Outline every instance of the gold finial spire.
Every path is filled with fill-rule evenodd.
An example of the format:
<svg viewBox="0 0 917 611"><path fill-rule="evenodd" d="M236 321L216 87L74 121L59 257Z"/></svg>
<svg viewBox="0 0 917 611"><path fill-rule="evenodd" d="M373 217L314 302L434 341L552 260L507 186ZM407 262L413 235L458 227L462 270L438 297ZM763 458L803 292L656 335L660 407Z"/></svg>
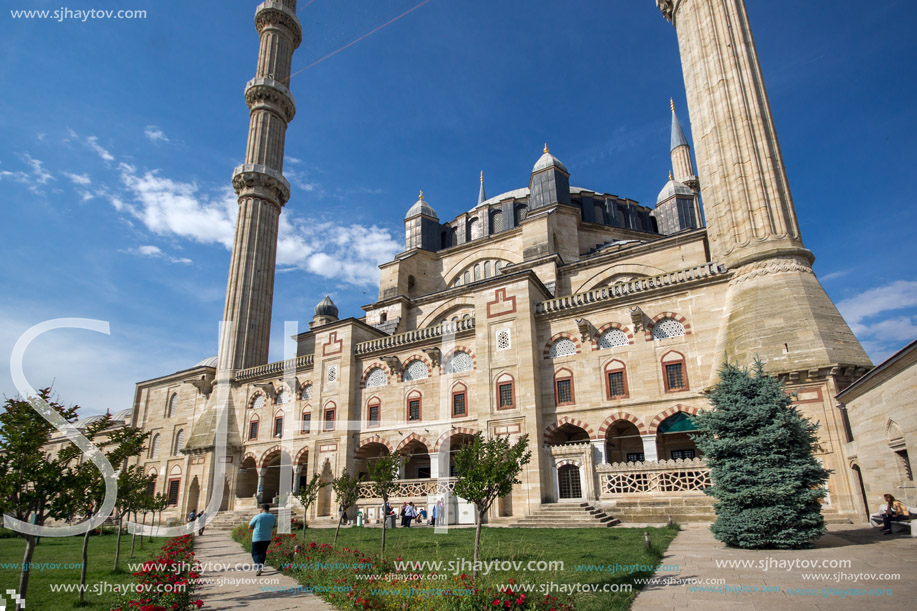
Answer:
<svg viewBox="0 0 917 611"><path fill-rule="evenodd" d="M673 179L673 175L671 170L669 170L669 172L668 177L671 182Z"/></svg>
<svg viewBox="0 0 917 611"><path fill-rule="evenodd" d="M481 171L480 176L480 182L483 183L483 171Z"/></svg>
<svg viewBox="0 0 917 611"><path fill-rule="evenodd" d="M545 154L549 153L549 149L547 143L546 144L545 142L543 151Z"/></svg>
<svg viewBox="0 0 917 611"><path fill-rule="evenodd" d="M420 190L419 194L419 198L422 202L424 199L424 195L422 190Z"/></svg>
<svg viewBox="0 0 917 611"><path fill-rule="evenodd" d="M670 104L671 110L674 114L675 110L674 102L673 98L670 98Z"/></svg>

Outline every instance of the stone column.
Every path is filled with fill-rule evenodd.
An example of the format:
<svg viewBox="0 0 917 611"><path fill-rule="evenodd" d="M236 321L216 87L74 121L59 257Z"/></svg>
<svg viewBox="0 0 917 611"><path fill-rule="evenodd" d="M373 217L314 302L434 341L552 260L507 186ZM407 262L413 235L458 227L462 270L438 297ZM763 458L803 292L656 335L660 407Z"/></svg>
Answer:
<svg viewBox="0 0 917 611"><path fill-rule="evenodd" d="M235 168L232 179L233 188L238 196L238 217L230 268L224 314L231 328L220 341L219 368L233 370L267 363L279 217L281 209L290 197L290 186L282 174L286 127L295 114L295 102L288 88L293 52L302 41L301 27L296 15L296 0L267 0L256 9L255 22L261 40L256 76L245 87L245 100L251 112L245 163Z"/></svg>
<svg viewBox="0 0 917 611"><path fill-rule="evenodd" d="M606 457L605 442L604 440L592 440L594 461L595 465L603 464L608 462Z"/></svg>
<svg viewBox="0 0 917 611"><path fill-rule="evenodd" d="M837 365L867 365L869 359L810 269L815 256L804 247L744 0L655 0L663 15L674 24L678 38L712 262L727 264L733 275L726 298L715 352L747 366L759 357L771 373L806 370ZM716 366L709 373L709 382L715 382Z"/></svg>
<svg viewBox="0 0 917 611"><path fill-rule="evenodd" d="M658 460L657 439L656 435L640 435L643 445L645 461L648 462L655 462Z"/></svg>
<svg viewBox="0 0 917 611"><path fill-rule="evenodd" d="M264 482L266 471L265 467L257 470L258 475L257 492L256 498L259 505L263 503Z"/></svg>
<svg viewBox="0 0 917 611"><path fill-rule="evenodd" d="M302 465L296 465L294 468L293 477L294 477L293 481L292 494L297 495L300 489L300 479L301 475Z"/></svg>

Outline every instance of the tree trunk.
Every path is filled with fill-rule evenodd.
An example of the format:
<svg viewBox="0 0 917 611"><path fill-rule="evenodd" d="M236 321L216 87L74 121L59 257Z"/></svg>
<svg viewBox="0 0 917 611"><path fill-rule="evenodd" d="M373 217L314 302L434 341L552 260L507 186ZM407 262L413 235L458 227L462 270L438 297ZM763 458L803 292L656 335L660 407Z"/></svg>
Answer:
<svg viewBox="0 0 917 611"><path fill-rule="evenodd" d="M382 534L381 549L380 558L384 558L386 539L386 527L388 515L386 512L385 508L387 505L387 501L384 500L383 505L383 519Z"/></svg>
<svg viewBox="0 0 917 611"><path fill-rule="evenodd" d="M130 554L130 558L134 558L134 554L136 535L136 528L135 530L132 534ZM137 512L135 510L134 515L134 522L136 523Z"/></svg>
<svg viewBox="0 0 917 611"><path fill-rule="evenodd" d="M143 512L141 520L141 525L140 542L139 549L142 550L143 548L143 537L142 530L144 526L145 528L145 520L147 513L148 512Z"/></svg>
<svg viewBox="0 0 917 611"><path fill-rule="evenodd" d="M308 508L304 507L303 527L302 530L302 541L304 544L305 540L305 535L307 527L307 512Z"/></svg>
<svg viewBox="0 0 917 611"><path fill-rule="evenodd" d="M114 566L113 570L117 573L120 554L120 544L122 536L123 513L119 511L118 520L115 558L114 561Z"/></svg>
<svg viewBox="0 0 917 611"><path fill-rule="evenodd" d="M343 513L340 514L338 522L333 541L332 547L336 547L336 543L343 519L344 515Z"/></svg>
<svg viewBox="0 0 917 611"><path fill-rule="evenodd" d="M82 564L80 572L80 581L79 602L82 604L85 598L85 589L87 569L89 537L92 529L88 529L84 534L82 546Z"/></svg>
<svg viewBox="0 0 917 611"><path fill-rule="evenodd" d="M26 546L23 558L23 564L21 568L18 593L21 599L25 600L27 592L29 577L30 566L35 548L35 542L36 536L26 534L22 536L26 539Z"/></svg>
<svg viewBox="0 0 917 611"><path fill-rule="evenodd" d="M478 565L480 542L482 527L482 512L480 508L476 507L476 516L477 520L475 533L473 563L473 579L476 580L478 575Z"/></svg>

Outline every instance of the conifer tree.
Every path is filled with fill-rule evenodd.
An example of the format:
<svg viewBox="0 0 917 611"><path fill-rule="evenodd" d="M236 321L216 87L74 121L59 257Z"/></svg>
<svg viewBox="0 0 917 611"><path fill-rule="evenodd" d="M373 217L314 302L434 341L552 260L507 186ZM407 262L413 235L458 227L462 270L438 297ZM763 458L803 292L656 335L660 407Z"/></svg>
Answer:
<svg viewBox="0 0 917 611"><path fill-rule="evenodd" d="M726 362L719 371L719 381L709 396L713 408L693 418L699 433L694 439L710 467L713 486L704 491L718 500L715 506L717 517L711 529L716 538L730 546L753 549L765 548L792 549L807 547L826 532L820 502L826 495L826 484L829 473L814 457L818 425L799 413L780 380L765 374L761 362L757 361L751 371Z"/></svg>

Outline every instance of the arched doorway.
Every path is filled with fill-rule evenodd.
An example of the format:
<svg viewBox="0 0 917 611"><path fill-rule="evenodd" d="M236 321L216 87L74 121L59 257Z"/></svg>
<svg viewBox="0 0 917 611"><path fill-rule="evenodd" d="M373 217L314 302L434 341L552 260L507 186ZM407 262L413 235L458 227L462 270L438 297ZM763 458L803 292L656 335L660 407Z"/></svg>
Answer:
<svg viewBox="0 0 917 611"><path fill-rule="evenodd" d="M590 439L588 432L584 429L570 423L565 423L547 435L545 440L548 445L562 445L576 443L588 442Z"/></svg>
<svg viewBox="0 0 917 611"><path fill-rule="evenodd" d="M682 412L677 412L660 423L657 430L657 445L660 460L672 460L679 459L686 460L698 458L702 455L693 440L691 433L697 430L692 418L689 414Z"/></svg>
<svg viewBox="0 0 917 611"><path fill-rule="evenodd" d="M445 467L445 459L441 456L446 453L448 454L448 473L443 473L443 468L440 469L440 477L456 477L458 474L456 469L454 460L455 456L460 449L466 445L473 442L473 435L466 433L456 433L451 435L440 443L437 459L441 461L440 465Z"/></svg>
<svg viewBox="0 0 917 611"><path fill-rule="evenodd" d="M558 496L559 500L578 500L583 498L580 468L577 464L564 464L558 467L557 472Z"/></svg>
<svg viewBox="0 0 917 611"><path fill-rule="evenodd" d="M255 496L257 492L258 474L255 459L250 456L243 460L238 471L236 483L236 497L242 499L249 499Z"/></svg>
<svg viewBox="0 0 917 611"><path fill-rule="evenodd" d="M280 487L282 471L282 452L278 451L268 456L262 463L261 471L263 479L263 486L260 502L265 503L276 503L280 492ZM289 476L289 488L288 492L292 492L292 477L293 471L290 467Z"/></svg>
<svg viewBox="0 0 917 611"><path fill-rule="evenodd" d="M355 457L356 459L355 463L356 469L360 479L368 479L369 465L370 463L380 457L389 455L389 449L383 443L375 442L370 442L360 447L356 453Z"/></svg>
<svg viewBox="0 0 917 611"><path fill-rule="evenodd" d="M606 463L641 462L645 461L643 442L638 429L634 423L626 420L618 420L607 428L605 439L605 451Z"/></svg>
<svg viewBox="0 0 917 611"><path fill-rule="evenodd" d="M189 513L193 510L199 509L198 505L200 493L200 484L196 475L192 480L192 481L189 487L187 504L185 513Z"/></svg>
<svg viewBox="0 0 917 611"><path fill-rule="evenodd" d="M401 452L406 458L403 468L403 473L404 479L425 479L431 477L431 467L429 451L426 445L422 442L416 439L411 441L402 448Z"/></svg>

